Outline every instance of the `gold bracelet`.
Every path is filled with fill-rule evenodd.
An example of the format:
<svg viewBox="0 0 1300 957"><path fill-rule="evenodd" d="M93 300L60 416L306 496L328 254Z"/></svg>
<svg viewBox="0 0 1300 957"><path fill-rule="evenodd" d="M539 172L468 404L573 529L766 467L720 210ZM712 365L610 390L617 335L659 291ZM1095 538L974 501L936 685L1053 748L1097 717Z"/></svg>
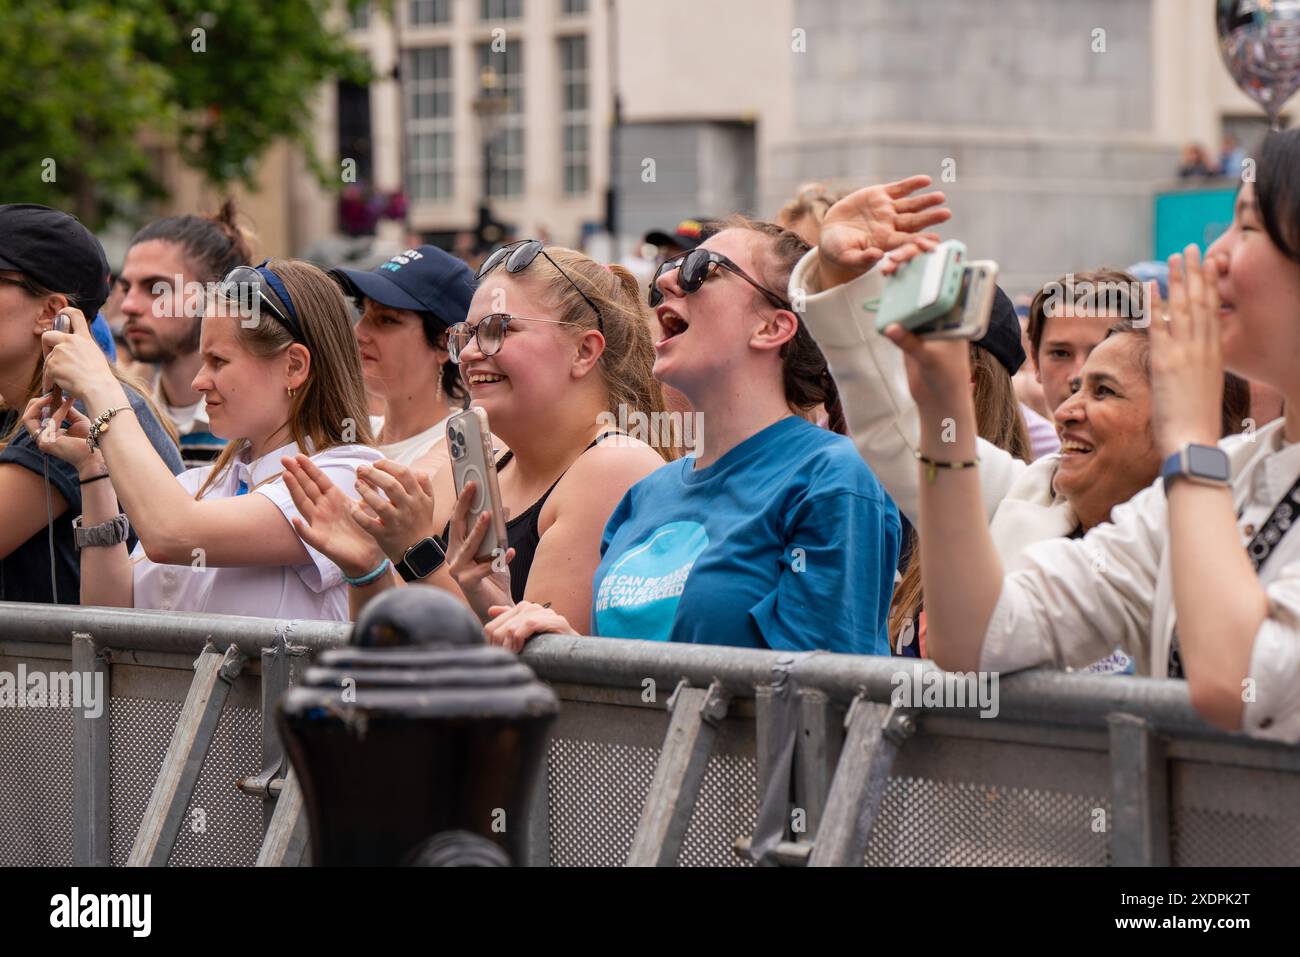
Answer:
<svg viewBox="0 0 1300 957"><path fill-rule="evenodd" d="M948 462L930 459L918 451L914 453L917 460L927 467L927 482L933 485L939 469L956 470L976 467L979 461L978 457L970 461Z"/></svg>

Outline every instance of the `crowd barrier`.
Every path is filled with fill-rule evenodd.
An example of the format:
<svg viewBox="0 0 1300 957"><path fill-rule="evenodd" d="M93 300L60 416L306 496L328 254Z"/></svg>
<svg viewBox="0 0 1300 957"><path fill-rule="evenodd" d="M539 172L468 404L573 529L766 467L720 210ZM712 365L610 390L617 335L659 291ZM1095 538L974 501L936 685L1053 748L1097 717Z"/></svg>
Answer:
<svg viewBox="0 0 1300 957"><path fill-rule="evenodd" d="M522 657L562 700L529 820L505 824L527 828L527 865L1279 865L1300 863L1300 750L1218 732L1194 715L1182 682L1035 671L1006 677L997 685L996 717L972 707L897 707L890 703L901 672L928 677L934 666L894 659L550 636L532 640ZM0 865L292 865L308 862L301 799L271 719L276 700L318 649L345 643L350 626L333 623L0 603L0 673L65 680L69 672L102 677L106 703L100 712L17 699L0 701Z"/></svg>

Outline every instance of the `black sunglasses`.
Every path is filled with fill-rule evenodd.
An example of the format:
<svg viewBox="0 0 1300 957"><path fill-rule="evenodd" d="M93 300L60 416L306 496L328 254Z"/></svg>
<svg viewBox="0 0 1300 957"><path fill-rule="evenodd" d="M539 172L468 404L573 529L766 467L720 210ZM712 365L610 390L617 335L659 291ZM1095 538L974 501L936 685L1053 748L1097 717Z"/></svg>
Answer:
<svg viewBox="0 0 1300 957"><path fill-rule="evenodd" d="M475 279L480 280L497 266L505 262L507 273L516 274L527 268L540 254L568 281L594 312L597 318L599 331L603 334L603 318L599 309L559 264L546 253L542 242L532 239L528 239L509 244L494 251L481 265Z"/></svg>
<svg viewBox="0 0 1300 957"><path fill-rule="evenodd" d="M221 282L219 289L223 297L239 306L241 316L257 315L252 296L256 297L290 333L297 342L306 343L293 303L287 289L264 262L260 267L238 266L231 270Z"/></svg>
<svg viewBox="0 0 1300 957"><path fill-rule="evenodd" d="M658 286L658 279L669 271L678 270L677 286L686 294L691 294L699 290L703 284L716 270L711 270L710 266L718 266L742 278L757 290L776 308L793 311L793 307L787 300L766 288L747 274L733 262L721 254L705 248L697 248L660 265L652 278L649 289L649 304L653 309L663 301L663 294Z"/></svg>

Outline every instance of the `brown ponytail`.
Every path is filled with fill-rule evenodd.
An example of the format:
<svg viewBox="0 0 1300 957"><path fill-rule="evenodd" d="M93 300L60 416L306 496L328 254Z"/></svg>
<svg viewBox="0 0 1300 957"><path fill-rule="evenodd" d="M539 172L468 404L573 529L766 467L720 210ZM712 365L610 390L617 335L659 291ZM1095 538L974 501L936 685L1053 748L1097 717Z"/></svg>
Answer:
<svg viewBox="0 0 1300 957"><path fill-rule="evenodd" d="M252 263L254 235L239 224L237 211L233 200L227 198L215 215L208 217L189 215L169 217L153 221L140 229L131 240L131 246L148 241L164 241L180 246L188 263L195 273L195 279L203 283L220 281L232 268Z"/></svg>

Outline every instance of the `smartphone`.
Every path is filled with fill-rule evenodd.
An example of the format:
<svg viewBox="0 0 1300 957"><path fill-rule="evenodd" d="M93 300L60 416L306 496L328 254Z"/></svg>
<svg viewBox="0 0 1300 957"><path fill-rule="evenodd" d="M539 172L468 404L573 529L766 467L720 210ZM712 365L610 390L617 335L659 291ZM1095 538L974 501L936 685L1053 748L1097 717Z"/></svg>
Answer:
<svg viewBox="0 0 1300 957"><path fill-rule="evenodd" d="M896 323L911 331L949 313L957 303L962 287L966 253L964 244L956 240L947 240L929 252L918 255L902 265L888 278L876 314L876 327L880 331Z"/></svg>
<svg viewBox="0 0 1300 957"><path fill-rule="evenodd" d="M486 534L475 556L476 560L485 561L504 554L508 546L507 536L487 414L482 408L473 407L450 417L447 426L447 437L456 493L458 498L466 483L472 480L476 483L477 492L470 506L467 527L471 529L485 510L491 516Z"/></svg>
<svg viewBox="0 0 1300 957"><path fill-rule="evenodd" d="M988 330L999 268L996 262L989 260L968 262L964 269L958 301L948 313L929 323L912 330L917 334L928 338L977 340L983 337Z"/></svg>

